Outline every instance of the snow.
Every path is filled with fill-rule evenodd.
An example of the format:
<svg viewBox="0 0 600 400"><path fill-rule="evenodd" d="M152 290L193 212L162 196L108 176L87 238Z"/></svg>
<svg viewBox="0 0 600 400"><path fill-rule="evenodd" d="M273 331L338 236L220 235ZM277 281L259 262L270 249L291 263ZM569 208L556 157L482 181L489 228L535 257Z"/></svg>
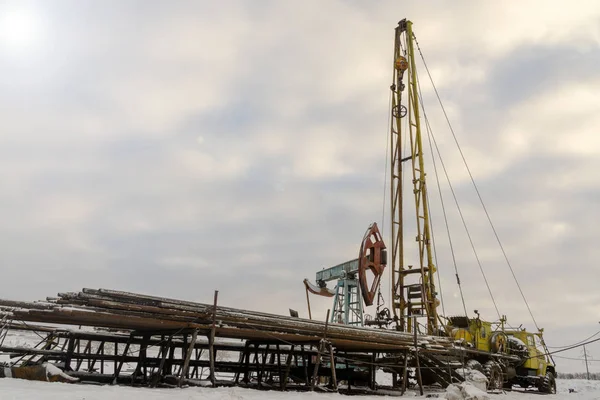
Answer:
<svg viewBox="0 0 600 400"><path fill-rule="evenodd" d="M508 340L520 346L525 347L526 347L525 343L521 340L520 339L513 336L508 336Z"/></svg>
<svg viewBox="0 0 600 400"><path fill-rule="evenodd" d="M43 366L46 370L46 374L47 378L54 377L59 377L67 381L77 382L79 379L70 376L66 374L60 369L54 365L49 363L44 363Z"/></svg>
<svg viewBox="0 0 600 400"><path fill-rule="evenodd" d="M43 399L48 400L110 400L143 398L145 400L157 400L161 399L176 400L273 400L277 399L292 400L308 398L317 400L324 399L340 399L340 395L333 393L328 394L318 393L265 391L237 388L201 388L161 389L136 388L120 386L104 386L38 382L15 379L0 379L0 399L7 400ZM381 399L381 396L365 396L372 399Z"/></svg>
<svg viewBox="0 0 600 400"><path fill-rule="evenodd" d="M481 390L469 382L465 382L458 384L453 384L449 386L443 396L448 400L489 400L489 396L486 392Z"/></svg>
<svg viewBox="0 0 600 400"><path fill-rule="evenodd" d="M178 389L154 389L107 385L103 386L78 384L39 382L16 379L0 379L0 399L5 400L19 400L32 399L55 400L115 400L137 398L148 400L166 399L171 400L273 400L277 399L286 400L298 400L306 398L315 400L342 399L380 400L386 397L376 396L342 397L334 393L280 392L238 388L203 388L193 387ZM441 399L456 400L482 400L498 398L505 400L553 400L557 399L590 400L600 399L600 381L572 380L558 380L558 395L541 395L536 392L508 392L501 395L484 393L469 383L455 385L445 392L429 393L429 396ZM413 398L415 393L407 393L407 398ZM569 393L569 389L574 389L576 393Z"/></svg>
<svg viewBox="0 0 600 400"><path fill-rule="evenodd" d="M465 380L480 390L485 391L487 387L488 379L484 374L479 371L472 369L464 368L460 368L455 370L466 379Z"/></svg>

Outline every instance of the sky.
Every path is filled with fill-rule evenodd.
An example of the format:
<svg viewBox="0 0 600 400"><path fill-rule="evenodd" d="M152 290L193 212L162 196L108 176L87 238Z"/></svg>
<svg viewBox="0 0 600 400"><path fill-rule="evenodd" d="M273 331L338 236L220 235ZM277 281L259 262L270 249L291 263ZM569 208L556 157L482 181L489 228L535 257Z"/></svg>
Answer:
<svg viewBox="0 0 600 400"><path fill-rule="evenodd" d="M600 3L581 0L574 4L553 1L489 2L289 1L14 1L0 0L0 262L2 266L1 298L32 300L87 287L120 289L209 303L218 289L220 304L283 314L292 308L307 316L303 278L313 278L316 271L356 257L364 231L374 220L383 228L384 240L389 240L389 187L384 189L394 29L400 19L411 18L423 54L478 188L534 315L550 346L575 344L600 330L599 249L600 183ZM423 67L418 64L427 115L498 308L513 326L534 326L484 214ZM467 310L478 309L484 319L498 318L445 183L441 182ZM444 307L448 315L463 313L452 261L448 248L430 154L426 155ZM314 316L323 319L330 300L312 298ZM592 371L600 371L600 344L589 345ZM558 359L560 370L583 371L581 361ZM562 354L580 359L580 348ZM387 272L381 287L389 294Z"/></svg>

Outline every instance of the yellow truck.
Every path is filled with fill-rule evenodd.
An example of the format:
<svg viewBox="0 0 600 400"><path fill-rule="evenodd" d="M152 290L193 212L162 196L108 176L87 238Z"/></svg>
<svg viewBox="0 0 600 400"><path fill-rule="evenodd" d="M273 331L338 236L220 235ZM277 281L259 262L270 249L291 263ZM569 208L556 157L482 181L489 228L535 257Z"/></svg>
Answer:
<svg viewBox="0 0 600 400"><path fill-rule="evenodd" d="M543 393L556 393L556 373L555 366L544 344L543 337L543 330L537 333L529 332L523 329L504 329L504 320L494 324L477 318L468 318L463 316L449 317L449 321L446 327L446 333L454 339L456 345L463 346L469 350L466 362L466 366L484 373L488 379L488 389L511 388L514 384L525 388L534 387Z"/></svg>
<svg viewBox="0 0 600 400"><path fill-rule="evenodd" d="M507 381L506 385L518 385L522 387L537 387L541 393L556 393L556 373L555 366L544 344L543 339L542 332L536 333L528 332L525 330L505 330L508 340L509 350L522 356L523 362L515 368L516 375Z"/></svg>

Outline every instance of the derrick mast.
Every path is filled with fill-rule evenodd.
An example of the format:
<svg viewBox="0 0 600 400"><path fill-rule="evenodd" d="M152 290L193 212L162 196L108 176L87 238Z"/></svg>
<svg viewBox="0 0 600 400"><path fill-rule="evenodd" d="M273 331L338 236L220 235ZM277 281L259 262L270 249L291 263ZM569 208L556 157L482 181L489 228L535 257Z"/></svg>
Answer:
<svg viewBox="0 0 600 400"><path fill-rule="evenodd" d="M425 317L426 334L437 334L438 330L437 300L434 282L435 266L433 261L431 245L431 233L420 121L420 101L414 52L414 39L411 21L401 20L395 30L393 82L391 86L392 98L390 135L391 163L391 230L392 246L392 307L398 330L410 332L419 327L414 325L417 317ZM406 196L407 203L413 201L416 220L416 241L418 245L417 264L409 264L403 242L407 219L404 215L403 204ZM403 174L405 168L412 178L412 185L403 186Z"/></svg>

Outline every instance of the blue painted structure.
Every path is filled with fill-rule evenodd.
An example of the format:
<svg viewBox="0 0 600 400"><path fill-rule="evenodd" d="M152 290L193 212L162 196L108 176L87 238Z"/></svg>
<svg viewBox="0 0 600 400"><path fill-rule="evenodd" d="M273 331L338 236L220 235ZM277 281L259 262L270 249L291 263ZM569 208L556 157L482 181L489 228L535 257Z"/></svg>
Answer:
<svg viewBox="0 0 600 400"><path fill-rule="evenodd" d="M357 278L358 272L358 258L317 272L316 277L317 284L320 286L327 282L337 280L334 290L334 298L333 311L330 317L330 323L337 323L358 326L363 326L363 300L359 282Z"/></svg>

